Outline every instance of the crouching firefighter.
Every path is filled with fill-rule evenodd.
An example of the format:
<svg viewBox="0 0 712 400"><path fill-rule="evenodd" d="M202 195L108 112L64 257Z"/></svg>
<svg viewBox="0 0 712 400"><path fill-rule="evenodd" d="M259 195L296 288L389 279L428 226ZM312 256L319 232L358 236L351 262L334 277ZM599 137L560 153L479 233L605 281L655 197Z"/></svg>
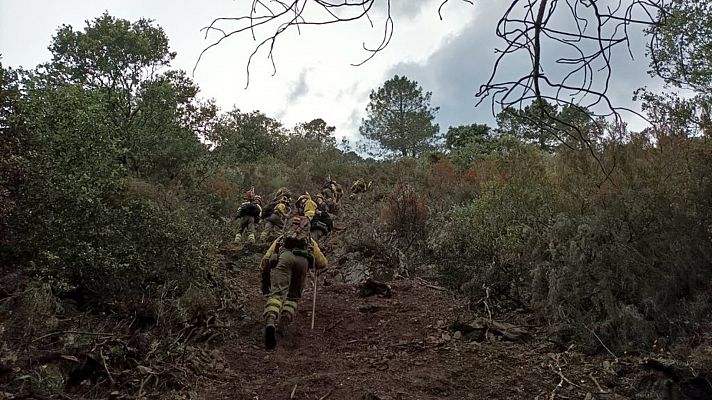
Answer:
<svg viewBox="0 0 712 400"><path fill-rule="evenodd" d="M321 270L327 267L327 260L321 251L318 245L310 236L310 222L305 216L295 216L286 225L282 236L275 240L262 258L262 293L268 297L263 314L265 321L265 348L270 349L276 348L276 331L284 332L295 317L298 303L310 269Z"/></svg>
<svg viewBox="0 0 712 400"><path fill-rule="evenodd" d="M353 183L351 187L351 191L353 195L361 193L364 193L370 190L372 186L373 182L373 181L366 182L363 178L360 178L353 182Z"/></svg>
<svg viewBox="0 0 712 400"><path fill-rule="evenodd" d="M241 204L238 210L236 218L239 220L239 231L235 238L235 242L239 242L244 239L246 234L246 240L253 243L255 242L255 227L259 222L262 213L261 204L261 197L258 195L254 195L249 198L249 200Z"/></svg>
<svg viewBox="0 0 712 400"><path fill-rule="evenodd" d="M311 232L312 238L318 242L320 242L322 238L328 235L333 230L333 221L330 212L330 208L322 195L318 194L316 197L316 202L317 208L313 219L312 220Z"/></svg>

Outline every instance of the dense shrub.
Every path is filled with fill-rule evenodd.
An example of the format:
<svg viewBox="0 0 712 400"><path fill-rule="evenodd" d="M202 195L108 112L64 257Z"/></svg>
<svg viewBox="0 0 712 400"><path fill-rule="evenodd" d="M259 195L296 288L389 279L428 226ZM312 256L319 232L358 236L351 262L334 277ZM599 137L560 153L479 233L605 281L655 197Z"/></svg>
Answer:
<svg viewBox="0 0 712 400"><path fill-rule="evenodd" d="M709 229L709 198L699 193L709 193L709 180L700 177L710 169L709 144L697 139L658 137L655 142L644 137L637 137L627 143L601 145L602 156L598 160L573 150L562 150L553 158L532 148L520 147L501 156L495 155L475 165L479 176L490 177L481 184L479 196L469 204L435 216L431 221L430 243L442 260L442 271L446 278L463 289L476 301L485 295L485 287L505 299L513 300L534 310L549 323L570 323L577 329L580 341L592 348L600 346L598 338L615 349L632 349L650 342L660 335L679 333L682 329L684 302L706 287L712 274L712 246ZM603 175L599 161L616 157L617 168L607 177Z"/></svg>

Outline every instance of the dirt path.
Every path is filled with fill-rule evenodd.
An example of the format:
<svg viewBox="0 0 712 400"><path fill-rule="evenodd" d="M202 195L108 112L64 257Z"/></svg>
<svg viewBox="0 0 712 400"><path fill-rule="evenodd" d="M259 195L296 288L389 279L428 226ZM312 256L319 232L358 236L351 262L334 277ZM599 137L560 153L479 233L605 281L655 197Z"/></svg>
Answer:
<svg viewBox="0 0 712 400"><path fill-rule="evenodd" d="M343 283L326 286L320 285L315 330L310 329L312 289L306 289L300 305L300 312L288 335L280 338L275 351L265 351L262 342L262 322L260 315L264 300L258 293L257 271L242 271L245 283L255 288L249 303L249 315L238 328L238 338L226 343L221 350L226 361L229 381L209 383L200 397L209 399L289 399L292 393L299 399L353 399L532 398L551 391L556 385L555 376L542 370L535 357L522 355L523 345L501 341L479 343L462 338L454 338L447 325L465 313L462 306L449 293L427 287L420 282L404 280L393 283L393 298L358 297L355 287Z"/></svg>
<svg viewBox="0 0 712 400"><path fill-rule="evenodd" d="M454 321L471 321L478 316L467 310L465 303L449 292L431 287L421 280L402 279L391 282L392 298L360 297L356 286L335 281L325 287L320 281L315 330L310 329L313 286L308 285L300 302L300 311L288 335L278 338L277 348L271 352L264 349L262 310L265 299L259 292L259 248L253 252L228 255L226 260L245 295L245 318L231 328L230 339L213 351L222 366L221 372L203 381L196 393L200 399L348 399L371 400L407 399L622 399L711 399L707 380L696 382L681 378L705 362L688 363L693 357L660 353L613 355L609 354L587 355L577 352L575 346L555 342L544 327L526 326L527 333L516 341L488 331L485 335L462 334L453 328ZM335 257L331 257L333 276L345 276ZM521 326L528 317L524 313L510 321L518 320ZM650 361L650 356L663 361L662 367ZM709 346L700 346L698 355L710 350ZM508 319L503 315L495 315L494 319ZM483 321L491 315L478 315Z"/></svg>

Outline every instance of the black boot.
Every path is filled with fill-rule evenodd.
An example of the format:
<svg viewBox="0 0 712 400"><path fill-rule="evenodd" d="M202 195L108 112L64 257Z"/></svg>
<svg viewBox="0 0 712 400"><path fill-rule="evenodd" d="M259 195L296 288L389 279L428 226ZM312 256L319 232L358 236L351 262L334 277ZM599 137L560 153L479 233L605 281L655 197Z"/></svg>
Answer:
<svg viewBox="0 0 712 400"><path fill-rule="evenodd" d="M264 335L265 343L265 347L267 350L271 350L275 348L277 343L276 335L275 316L270 314L266 318L265 334Z"/></svg>

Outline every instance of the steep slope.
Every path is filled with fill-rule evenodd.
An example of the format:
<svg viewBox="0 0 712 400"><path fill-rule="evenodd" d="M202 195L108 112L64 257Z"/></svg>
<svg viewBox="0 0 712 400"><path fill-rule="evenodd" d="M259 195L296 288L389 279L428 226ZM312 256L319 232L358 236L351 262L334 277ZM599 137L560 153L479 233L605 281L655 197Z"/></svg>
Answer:
<svg viewBox="0 0 712 400"><path fill-rule="evenodd" d="M365 257L354 263L355 255L332 250L345 248L345 235L337 231L324 247L331 262L327 285L319 279L315 329L310 329L313 283L309 282L300 303L299 315L287 335L279 337L275 351L266 351L262 342L263 321L260 317L265 298L259 293L259 248L232 252L226 259L248 297L244 310L247 316L234 328L232 337L218 349L224 364L224 376L204 381L197 397L208 399L441 399L598 398L605 399L640 398L701 399L712 398L712 384L708 386L709 371L693 371L692 365L705 365L699 360L675 361L669 353L653 354L653 359L635 355L584 355L554 339L545 327L524 326L529 319L525 313L512 313L506 316L475 315L454 293L418 278L391 281L392 296L388 298L376 296L362 297L352 277L362 275L362 271L350 271L355 267L379 268ZM497 322L496 318L508 319L512 324ZM693 380L694 374L700 374L704 379ZM703 347L698 354L710 351Z"/></svg>
<svg viewBox="0 0 712 400"><path fill-rule="evenodd" d="M535 397L544 387L557 385L552 376L547 377L530 357L523 357L513 344L500 341L485 345L462 337L455 339L447 324L466 311L446 292L429 288L416 281L402 281L393 283L393 298L359 297L352 285L341 283L319 287L315 330L310 329L312 288L306 289L301 304L301 312L287 336L280 337L276 351L264 351L262 341L262 321L258 318L264 301L257 293L257 273L244 275L255 286L255 294L249 302L254 315L239 327L241 335L222 349L230 369L231 381L212 385L203 392L203 398L242 399L288 399L294 391L294 398L375 399L406 399ZM521 371L521 376L511 376L508 371Z"/></svg>

